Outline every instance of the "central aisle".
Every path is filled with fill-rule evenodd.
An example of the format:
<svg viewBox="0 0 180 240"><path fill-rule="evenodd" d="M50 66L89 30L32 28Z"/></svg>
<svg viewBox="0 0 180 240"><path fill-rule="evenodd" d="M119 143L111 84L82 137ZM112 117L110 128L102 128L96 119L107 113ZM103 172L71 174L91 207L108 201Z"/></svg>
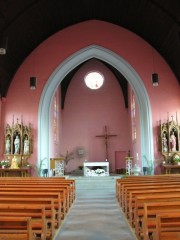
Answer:
<svg viewBox="0 0 180 240"><path fill-rule="evenodd" d="M76 177L76 199L73 205L65 219L59 232L55 238L55 240L135 240L137 239L128 224L120 208L115 196L115 177L89 177L91 178L83 177Z"/></svg>

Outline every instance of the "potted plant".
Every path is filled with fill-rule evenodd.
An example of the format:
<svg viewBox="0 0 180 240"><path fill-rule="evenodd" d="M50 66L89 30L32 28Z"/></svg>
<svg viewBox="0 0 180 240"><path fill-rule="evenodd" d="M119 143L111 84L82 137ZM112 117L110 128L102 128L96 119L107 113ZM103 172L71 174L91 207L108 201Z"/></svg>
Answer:
<svg viewBox="0 0 180 240"><path fill-rule="evenodd" d="M47 166L47 158L43 158L45 159L40 160L40 162L36 163L38 164L34 166L35 170L36 170L37 176L40 176L38 177L42 176L43 165L44 166L48 167Z"/></svg>
<svg viewBox="0 0 180 240"><path fill-rule="evenodd" d="M10 166L9 163L9 161L7 160L2 160L0 163L2 168L6 168Z"/></svg>
<svg viewBox="0 0 180 240"><path fill-rule="evenodd" d="M146 162L146 165L148 166L143 167L144 176L147 172L147 175L152 175L153 173L153 164L151 160L147 159L147 158L145 155L143 156Z"/></svg>
<svg viewBox="0 0 180 240"><path fill-rule="evenodd" d="M180 165L180 156L177 154L175 154L173 158L174 163L178 165Z"/></svg>
<svg viewBox="0 0 180 240"><path fill-rule="evenodd" d="M65 167L64 165L65 169L64 169L66 173L67 166L69 161L73 160L74 158L74 152L73 151L69 152L67 150L65 155L61 154L59 155L64 158L64 163Z"/></svg>
<svg viewBox="0 0 180 240"><path fill-rule="evenodd" d="M83 170L83 166L81 165L77 168L79 168L79 170Z"/></svg>

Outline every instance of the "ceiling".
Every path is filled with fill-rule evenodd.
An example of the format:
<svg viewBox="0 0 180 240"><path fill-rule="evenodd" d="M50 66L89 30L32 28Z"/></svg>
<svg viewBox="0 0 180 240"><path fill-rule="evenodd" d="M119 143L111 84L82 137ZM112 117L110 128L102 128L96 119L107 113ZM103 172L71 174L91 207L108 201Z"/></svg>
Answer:
<svg viewBox="0 0 180 240"><path fill-rule="evenodd" d="M6 97L8 89L14 75L21 64L28 55L43 41L53 34L71 25L85 21L94 19L109 22L123 27L137 34L155 48L165 59L169 65L180 83L180 0L92 0L7 0L0 0L0 35L8 38L8 46L6 55L0 55L0 96ZM107 65L116 76L121 84L124 96L126 93L123 76L109 65ZM68 74L64 82L64 94L73 75L78 69L78 68ZM125 98L125 105L127 104Z"/></svg>

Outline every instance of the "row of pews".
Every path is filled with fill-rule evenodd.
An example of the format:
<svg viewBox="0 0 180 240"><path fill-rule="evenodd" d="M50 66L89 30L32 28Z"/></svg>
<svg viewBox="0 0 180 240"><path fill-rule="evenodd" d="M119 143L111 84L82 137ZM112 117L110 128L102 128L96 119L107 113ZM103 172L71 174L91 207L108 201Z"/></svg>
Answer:
<svg viewBox="0 0 180 240"><path fill-rule="evenodd" d="M131 226L135 231L135 233L138 239L147 240L165 240L169 239L174 240L180 240L180 174L175 174L173 175L165 175L143 176L131 176L124 178L116 180L116 195L120 205L123 211Z"/></svg>
<svg viewBox="0 0 180 240"><path fill-rule="evenodd" d="M57 230L61 225L62 221L65 217L73 203L75 199L75 180L58 177L39 178L33 177L22 178L14 177L6 177L0 179L0 239L17 240L37 240L35 239L49 240L53 239Z"/></svg>

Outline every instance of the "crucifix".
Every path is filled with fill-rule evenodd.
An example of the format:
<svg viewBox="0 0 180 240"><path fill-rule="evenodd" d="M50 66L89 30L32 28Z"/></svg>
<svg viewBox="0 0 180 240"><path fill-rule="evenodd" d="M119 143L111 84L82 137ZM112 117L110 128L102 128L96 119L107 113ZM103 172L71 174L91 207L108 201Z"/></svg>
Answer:
<svg viewBox="0 0 180 240"><path fill-rule="evenodd" d="M105 134L101 135L97 135L96 137L100 137L104 138L105 142L106 157L107 162L108 160L108 141L110 137L113 137L118 135L114 135L108 134L107 130L107 126L105 126Z"/></svg>

